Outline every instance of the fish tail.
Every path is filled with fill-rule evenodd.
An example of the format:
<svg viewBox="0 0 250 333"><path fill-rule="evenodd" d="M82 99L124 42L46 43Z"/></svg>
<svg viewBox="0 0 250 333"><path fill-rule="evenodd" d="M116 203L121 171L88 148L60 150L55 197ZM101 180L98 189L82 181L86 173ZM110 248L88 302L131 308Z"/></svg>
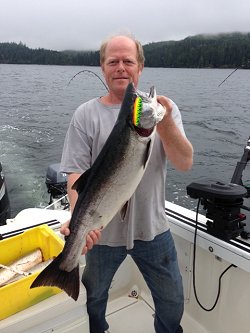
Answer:
<svg viewBox="0 0 250 333"><path fill-rule="evenodd" d="M80 287L79 274L79 265L70 272L68 272L59 268L60 264L62 261L62 254L59 254L37 277L33 282L29 288L33 288L43 286L54 286L59 288L63 290L71 297L76 301L78 299Z"/></svg>

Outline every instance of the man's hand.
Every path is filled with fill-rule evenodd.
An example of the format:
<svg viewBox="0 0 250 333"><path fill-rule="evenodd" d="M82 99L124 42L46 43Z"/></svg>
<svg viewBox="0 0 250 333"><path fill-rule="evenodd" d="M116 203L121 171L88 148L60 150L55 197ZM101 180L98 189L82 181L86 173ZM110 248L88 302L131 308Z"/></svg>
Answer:
<svg viewBox="0 0 250 333"><path fill-rule="evenodd" d="M157 97L157 102L162 105L165 108L166 112L165 110L165 114L164 116L166 117L170 115L172 111L173 107L171 102L167 97L159 95Z"/></svg>
<svg viewBox="0 0 250 333"><path fill-rule="evenodd" d="M83 256L84 255L88 252L87 251L92 249L95 244L97 244L101 237L101 229L96 229L94 230L89 232L86 238L86 244L83 249L82 252ZM62 234L67 237L70 233L69 224L71 222L67 221L69 222L64 223L61 228L60 230L61 234Z"/></svg>
<svg viewBox="0 0 250 333"><path fill-rule="evenodd" d="M193 162L193 149L192 145L186 137L185 135L176 124L172 116L173 107L173 103L167 97L163 96L157 96L157 101L167 110L163 118L157 125L157 131L160 136L164 149L167 158L177 170L182 171L187 171L191 169ZM174 106L178 109L176 105Z"/></svg>

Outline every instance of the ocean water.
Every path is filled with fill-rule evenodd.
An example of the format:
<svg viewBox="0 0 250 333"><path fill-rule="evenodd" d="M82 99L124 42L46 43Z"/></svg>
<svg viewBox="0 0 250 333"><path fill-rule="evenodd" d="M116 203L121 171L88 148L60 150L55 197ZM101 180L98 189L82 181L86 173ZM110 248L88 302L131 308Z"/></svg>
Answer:
<svg viewBox="0 0 250 333"><path fill-rule="evenodd" d="M95 75L85 72L78 75L68 84L71 78L80 71L85 69L90 70L101 76L101 71L99 67L49 66L27 65L0 65L0 159L5 173L13 217L23 208L45 206L49 199L45 183L46 170L49 164L60 162L63 143L66 131L73 113L78 105L94 97L104 95L106 91L102 83ZM189 69L145 68L140 81L139 90L148 91L151 85L156 85L157 93L169 97L176 102L181 111L186 134L194 147L194 164L191 171L184 173L178 172L169 163L166 190L166 196L168 200L192 209L196 206L196 202L186 195L186 186L194 181L219 181L230 182L236 165L242 156L244 147L250 134L250 70L238 70L219 87L217 87L234 69ZM244 184L250 184L250 166L246 166L243 176Z"/></svg>

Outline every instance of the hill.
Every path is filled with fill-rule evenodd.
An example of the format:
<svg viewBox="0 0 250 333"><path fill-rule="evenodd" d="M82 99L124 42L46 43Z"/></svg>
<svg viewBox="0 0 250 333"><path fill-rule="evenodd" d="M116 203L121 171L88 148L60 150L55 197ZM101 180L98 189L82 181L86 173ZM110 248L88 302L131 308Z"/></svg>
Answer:
<svg viewBox="0 0 250 333"><path fill-rule="evenodd" d="M150 43L143 46L146 60L144 66L151 67L193 68L250 68L250 33L235 33L212 35L198 35L186 38L180 41L166 41ZM0 43L0 63L7 64L33 64L56 65L72 65L99 66L99 51L61 51L47 50L42 48L36 49L31 49L21 42L19 44L15 43Z"/></svg>
<svg viewBox="0 0 250 333"><path fill-rule="evenodd" d="M234 68L238 67L245 68L250 68L250 33L232 33L230 34L208 35L199 35L183 39L185 40L154 43L149 44L144 46L144 50L146 59L146 66L155 67L168 67L207 68Z"/></svg>

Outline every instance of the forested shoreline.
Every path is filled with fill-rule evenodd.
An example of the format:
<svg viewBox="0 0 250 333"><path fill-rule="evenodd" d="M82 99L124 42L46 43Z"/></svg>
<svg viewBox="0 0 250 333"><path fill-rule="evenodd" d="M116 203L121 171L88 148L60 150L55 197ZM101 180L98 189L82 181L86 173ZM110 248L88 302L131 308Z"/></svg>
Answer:
<svg viewBox="0 0 250 333"><path fill-rule="evenodd" d="M250 33L231 33L229 34L205 35L198 35L186 38L180 41L173 41L153 42L143 46L146 60L145 67L189 68L239 68L250 69ZM6 43L0 43L0 64L29 64L52 65L66 65L89 66L99 66L99 51L57 51L40 48L36 49L31 49L22 42L18 43Z"/></svg>

